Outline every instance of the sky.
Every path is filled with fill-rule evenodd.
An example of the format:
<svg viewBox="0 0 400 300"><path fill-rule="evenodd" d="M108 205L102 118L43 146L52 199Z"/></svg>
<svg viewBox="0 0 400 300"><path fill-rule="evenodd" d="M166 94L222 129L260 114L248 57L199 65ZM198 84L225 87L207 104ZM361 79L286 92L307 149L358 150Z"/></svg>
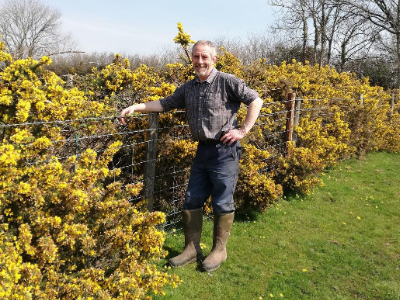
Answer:
<svg viewBox="0 0 400 300"><path fill-rule="evenodd" d="M43 3L60 10L63 31L71 34L78 45L78 50L88 52L109 52L125 54L138 54L143 55L156 54L175 47L173 40L178 33L177 26L178 22L182 23L185 32L189 34L193 40L207 39L211 40L222 39L247 41L249 36L265 34L268 28L274 21L274 9L268 5L267 0L204 0L200 1L184 0L110 0L103 1L94 0L42 0Z"/></svg>

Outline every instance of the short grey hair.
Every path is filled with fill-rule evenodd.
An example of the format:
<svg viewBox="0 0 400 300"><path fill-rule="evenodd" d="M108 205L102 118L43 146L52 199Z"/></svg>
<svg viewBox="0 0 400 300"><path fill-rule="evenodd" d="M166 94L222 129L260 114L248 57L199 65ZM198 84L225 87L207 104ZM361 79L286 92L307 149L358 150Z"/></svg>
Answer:
<svg viewBox="0 0 400 300"><path fill-rule="evenodd" d="M200 45L205 45L210 47L212 57L215 57L217 53L217 51L216 47L211 41L207 40L199 40L193 45L192 50L192 55L195 48Z"/></svg>

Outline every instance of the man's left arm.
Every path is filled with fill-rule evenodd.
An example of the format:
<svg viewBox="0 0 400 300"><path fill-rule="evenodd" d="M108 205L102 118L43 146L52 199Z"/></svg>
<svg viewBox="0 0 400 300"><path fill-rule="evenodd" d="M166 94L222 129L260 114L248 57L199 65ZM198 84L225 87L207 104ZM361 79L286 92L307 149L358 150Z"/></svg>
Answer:
<svg viewBox="0 0 400 300"><path fill-rule="evenodd" d="M222 136L220 140L224 143L230 142L228 144L229 147L233 142L234 142L242 139L251 129L255 123L259 115L261 108L263 104L263 100L262 99L258 97L249 104L246 117L244 122L240 128L231 130L224 135Z"/></svg>

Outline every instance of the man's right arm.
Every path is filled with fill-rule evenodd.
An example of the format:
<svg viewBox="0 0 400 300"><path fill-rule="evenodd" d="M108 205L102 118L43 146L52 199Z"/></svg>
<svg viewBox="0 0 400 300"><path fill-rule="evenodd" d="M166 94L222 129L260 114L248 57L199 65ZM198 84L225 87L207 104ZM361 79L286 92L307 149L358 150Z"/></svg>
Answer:
<svg viewBox="0 0 400 300"><path fill-rule="evenodd" d="M164 109L159 100L155 101L147 102L132 105L122 110L119 119L121 123L125 125L126 124L124 116L133 114L135 112L160 112L164 111Z"/></svg>

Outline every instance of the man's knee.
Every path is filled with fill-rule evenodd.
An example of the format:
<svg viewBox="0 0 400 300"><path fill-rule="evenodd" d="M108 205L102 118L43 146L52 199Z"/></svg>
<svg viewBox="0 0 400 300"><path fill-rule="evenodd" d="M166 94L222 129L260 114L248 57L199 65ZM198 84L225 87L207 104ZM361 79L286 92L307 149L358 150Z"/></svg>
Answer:
<svg viewBox="0 0 400 300"><path fill-rule="evenodd" d="M209 198L207 197L197 197L190 194L191 193L187 191L185 197L185 201L183 207L185 209L191 210L196 209L198 209L204 206L205 201Z"/></svg>
<svg viewBox="0 0 400 300"><path fill-rule="evenodd" d="M221 214L231 213L235 211L235 207L233 197L231 200L225 201L212 201L213 211L214 213Z"/></svg>

